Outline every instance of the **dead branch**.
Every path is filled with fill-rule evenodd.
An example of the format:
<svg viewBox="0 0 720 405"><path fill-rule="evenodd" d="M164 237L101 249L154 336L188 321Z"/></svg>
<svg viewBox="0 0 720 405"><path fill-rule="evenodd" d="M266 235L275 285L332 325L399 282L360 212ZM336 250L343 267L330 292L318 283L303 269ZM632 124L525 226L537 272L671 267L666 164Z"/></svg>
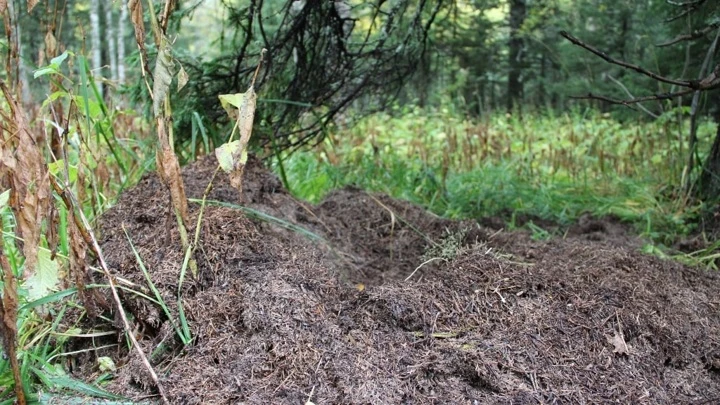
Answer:
<svg viewBox="0 0 720 405"><path fill-rule="evenodd" d="M685 89L687 90L669 93L660 93L626 100L609 98L611 97L601 96L590 93L584 96L571 96L572 99L593 99L607 102L611 104L624 105L628 106L634 104L648 101L659 100L667 100L693 93L696 90L690 89Z"/></svg>
<svg viewBox="0 0 720 405"><path fill-rule="evenodd" d="M567 39L574 44L583 48L600 57L609 63L617 65L632 70L661 82L695 89L698 85L696 82L687 80L677 79L673 79L665 77L641 67L612 57L606 53L597 49L575 37L565 31L561 31L560 35Z"/></svg>
<svg viewBox="0 0 720 405"><path fill-rule="evenodd" d="M695 0L683 2L678 2L670 0L666 0L667 3L678 7L684 7L685 9L678 14L672 17L666 19L665 22L671 22L679 19L685 16L694 11L702 5L707 0Z"/></svg>
<svg viewBox="0 0 720 405"><path fill-rule="evenodd" d="M592 99L604 101L612 104L616 104L628 106L634 104L647 101L660 100L667 100L690 94L696 91L706 91L715 89L720 87L720 62L705 78L698 80L672 79L658 74L636 65L611 57L607 53L597 49L573 36L565 31L563 31L559 34L564 37L574 44L583 48L600 57L609 63L633 70L660 82L666 83L686 88L685 90L673 92L660 93L639 97L624 100L601 96L590 93L584 96L573 96L572 99Z"/></svg>
<svg viewBox="0 0 720 405"><path fill-rule="evenodd" d="M678 35L677 37L662 43L656 45L659 47L664 47L668 46L673 45L679 42L693 40L704 37L707 34L714 29L720 27L720 22L715 22L701 29L695 30L690 33L686 34Z"/></svg>

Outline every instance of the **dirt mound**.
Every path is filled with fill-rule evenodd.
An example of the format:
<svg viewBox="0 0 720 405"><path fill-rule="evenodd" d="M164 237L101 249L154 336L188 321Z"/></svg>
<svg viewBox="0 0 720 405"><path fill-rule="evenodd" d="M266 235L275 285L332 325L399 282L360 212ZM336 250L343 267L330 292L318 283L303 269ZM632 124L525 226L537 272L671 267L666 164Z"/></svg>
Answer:
<svg viewBox="0 0 720 405"><path fill-rule="evenodd" d="M260 219L255 211L246 216L234 207L210 205L204 215L198 277L183 284L183 302L195 340L191 345L181 349L165 316L155 307L131 294L123 295L128 309L134 314L146 353L157 353L160 346L170 348L152 358L172 403L377 403L696 403L720 401L720 350L719 280L713 275L636 253L631 238L616 227L591 218L568 233L566 238L534 242L527 233L513 233L440 219L411 204L349 188L333 193L317 207L297 201L255 160L246 169L244 206L275 217ZM166 231L168 198L156 177L150 174L102 219L103 247L116 274L139 286L147 285L121 227L126 228L168 304L176 302L178 274L182 260L176 230ZM111 389L137 399L154 392L132 352L112 350L93 354L114 356L120 366ZM216 163L209 157L185 169L186 188L191 197L200 198ZM220 175L210 199L238 204L240 197ZM95 362L88 358L81 373L91 376ZM193 219L199 206L192 204Z"/></svg>

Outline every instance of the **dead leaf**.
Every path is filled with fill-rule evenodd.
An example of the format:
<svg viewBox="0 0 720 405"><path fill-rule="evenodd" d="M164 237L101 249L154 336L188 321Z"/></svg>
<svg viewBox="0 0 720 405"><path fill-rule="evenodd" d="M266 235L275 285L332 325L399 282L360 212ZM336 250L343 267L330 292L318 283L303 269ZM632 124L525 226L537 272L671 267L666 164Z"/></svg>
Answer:
<svg viewBox="0 0 720 405"><path fill-rule="evenodd" d="M242 179L245 165L247 161L247 148L252 132L256 107L256 94L252 85L246 92L219 96L222 105L230 117L236 119L236 124L239 130L240 138L238 141L232 141L225 144L216 149L216 155L221 163L221 167L228 173L230 181L232 187L236 188L242 197Z"/></svg>
<svg viewBox="0 0 720 405"><path fill-rule="evenodd" d="M171 50L170 45L167 39L164 36L161 40L161 45L157 56L155 68L153 74L154 79L153 86L153 112L155 117L159 117L163 111L166 96L167 96L174 73L174 63Z"/></svg>
<svg viewBox="0 0 720 405"><path fill-rule="evenodd" d="M0 330L2 337L4 352L10 361L15 383L15 391L18 404L26 404L24 393L23 381L20 372L20 368L16 353L17 345L17 317L18 301L16 280L9 262L0 245L0 265L2 268L4 285L3 292L3 296L0 302L0 314L2 317L0 324Z"/></svg>
<svg viewBox="0 0 720 405"><path fill-rule="evenodd" d="M7 150L3 150L3 163L7 165L6 173L11 187L10 205L14 213L17 224L16 233L23 239L22 248L25 259L23 278L28 278L33 274L37 262L42 222L48 214L50 202L50 188L49 175L42 152L40 148L42 144L36 138L31 131L23 111L2 81L0 85L11 110L14 138L14 142L5 142L4 149L15 147L14 153Z"/></svg>
<svg viewBox="0 0 720 405"><path fill-rule="evenodd" d="M30 14L38 3L40 1L38 0L28 0L27 2L27 6L28 14Z"/></svg>
<svg viewBox="0 0 720 405"><path fill-rule="evenodd" d="M627 345L622 335L616 331L614 337L607 337L608 342L614 346L613 352L619 354L629 355L629 350Z"/></svg>
<svg viewBox="0 0 720 405"><path fill-rule="evenodd" d="M238 118L240 121L239 129L241 146L245 149L251 136L254 120L254 116L256 108L256 94L252 85L245 94L244 103L241 105Z"/></svg>
<svg viewBox="0 0 720 405"><path fill-rule="evenodd" d="M93 320L97 315L97 305L91 293L85 288L87 275L86 250L86 244L74 218L74 212L69 212L68 225L68 234L71 251L69 259L70 265L70 273L89 317Z"/></svg>
<svg viewBox="0 0 720 405"><path fill-rule="evenodd" d="M57 41L54 35L51 30L48 30L44 40L45 42L45 53L48 59L51 59L56 56L57 48Z"/></svg>
<svg viewBox="0 0 720 405"><path fill-rule="evenodd" d="M170 189L172 203L175 213L179 215L183 223L185 230L180 231L186 231L189 223L187 200L181 175L179 163L173 149L169 143L169 139L167 131L167 126L163 117L157 117L157 126L159 146L156 155L156 161L158 173L162 181Z"/></svg>
<svg viewBox="0 0 720 405"><path fill-rule="evenodd" d="M146 36L144 28L143 13L142 2L139 0L129 0L127 6L131 16L131 20L133 24L136 42L138 45L140 51L143 70L143 76L150 73L147 52L145 46L145 38Z"/></svg>
<svg viewBox="0 0 720 405"><path fill-rule="evenodd" d="M177 89L178 93L182 88L184 88L188 81L189 81L189 77L183 66L181 64L177 77L178 81L178 85Z"/></svg>

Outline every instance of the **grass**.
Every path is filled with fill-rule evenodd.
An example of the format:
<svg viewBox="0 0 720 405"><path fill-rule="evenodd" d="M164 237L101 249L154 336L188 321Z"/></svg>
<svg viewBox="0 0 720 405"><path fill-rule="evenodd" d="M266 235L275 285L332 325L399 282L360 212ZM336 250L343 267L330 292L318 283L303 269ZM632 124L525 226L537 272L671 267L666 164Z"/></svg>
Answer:
<svg viewBox="0 0 720 405"><path fill-rule="evenodd" d="M440 215L455 219L500 216L512 227L517 217L522 214L570 225L586 212L599 216L612 215L635 225L637 231L660 245L669 244L692 230L692 220L701 209L678 198L684 167L686 146L683 139L688 130L673 114L652 123L621 123L603 115L577 112L557 116L547 115L526 116L523 121L504 115L497 115L478 122L471 121L451 110L425 110L409 108L365 118L351 128L334 131L317 149L300 151L286 158L284 162L290 189L297 197L317 202L332 190L351 184L367 190L384 193L419 204ZM713 125L704 122L699 130L700 150L708 150L714 131Z"/></svg>

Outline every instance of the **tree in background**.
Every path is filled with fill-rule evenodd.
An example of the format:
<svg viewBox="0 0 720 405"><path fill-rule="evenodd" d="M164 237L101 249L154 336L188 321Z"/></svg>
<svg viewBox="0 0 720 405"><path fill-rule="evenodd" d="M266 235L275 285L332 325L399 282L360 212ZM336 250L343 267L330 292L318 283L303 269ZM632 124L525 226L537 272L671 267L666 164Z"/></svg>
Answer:
<svg viewBox="0 0 720 405"><path fill-rule="evenodd" d="M508 72L507 109L508 113L512 113L516 109L521 111L523 92L523 84L521 76L524 65L524 40L520 34L520 32L525 21L527 12L526 0L510 0L509 23L510 33L508 47L508 63L509 67Z"/></svg>
<svg viewBox="0 0 720 405"><path fill-rule="evenodd" d="M686 191L705 200L716 201L720 198L720 125L710 151L707 156L695 181L691 180L698 159L697 142L697 121L700 98L704 92L716 91L720 86L720 63L712 61L716 59L720 34L720 5L716 2L704 0L693 0L680 3L669 3L674 7L669 16L665 19L665 23L683 23L672 39L658 41L658 46L663 47L678 44L687 43L683 69L681 78L676 79L675 73L659 68L655 70L646 68L642 65L629 63L589 44L565 32L561 34L573 43L603 59L609 63L625 70L632 70L654 83L660 91L655 93L636 97L628 91L626 97L616 98L590 93L582 98L601 101L617 105L630 106L646 102L656 102L662 106L684 96L691 96L690 111L691 123L689 137L688 163L685 171ZM702 58L692 56L690 44L702 43ZM694 76L698 79L687 79L683 77ZM628 27L625 22L622 27Z"/></svg>

